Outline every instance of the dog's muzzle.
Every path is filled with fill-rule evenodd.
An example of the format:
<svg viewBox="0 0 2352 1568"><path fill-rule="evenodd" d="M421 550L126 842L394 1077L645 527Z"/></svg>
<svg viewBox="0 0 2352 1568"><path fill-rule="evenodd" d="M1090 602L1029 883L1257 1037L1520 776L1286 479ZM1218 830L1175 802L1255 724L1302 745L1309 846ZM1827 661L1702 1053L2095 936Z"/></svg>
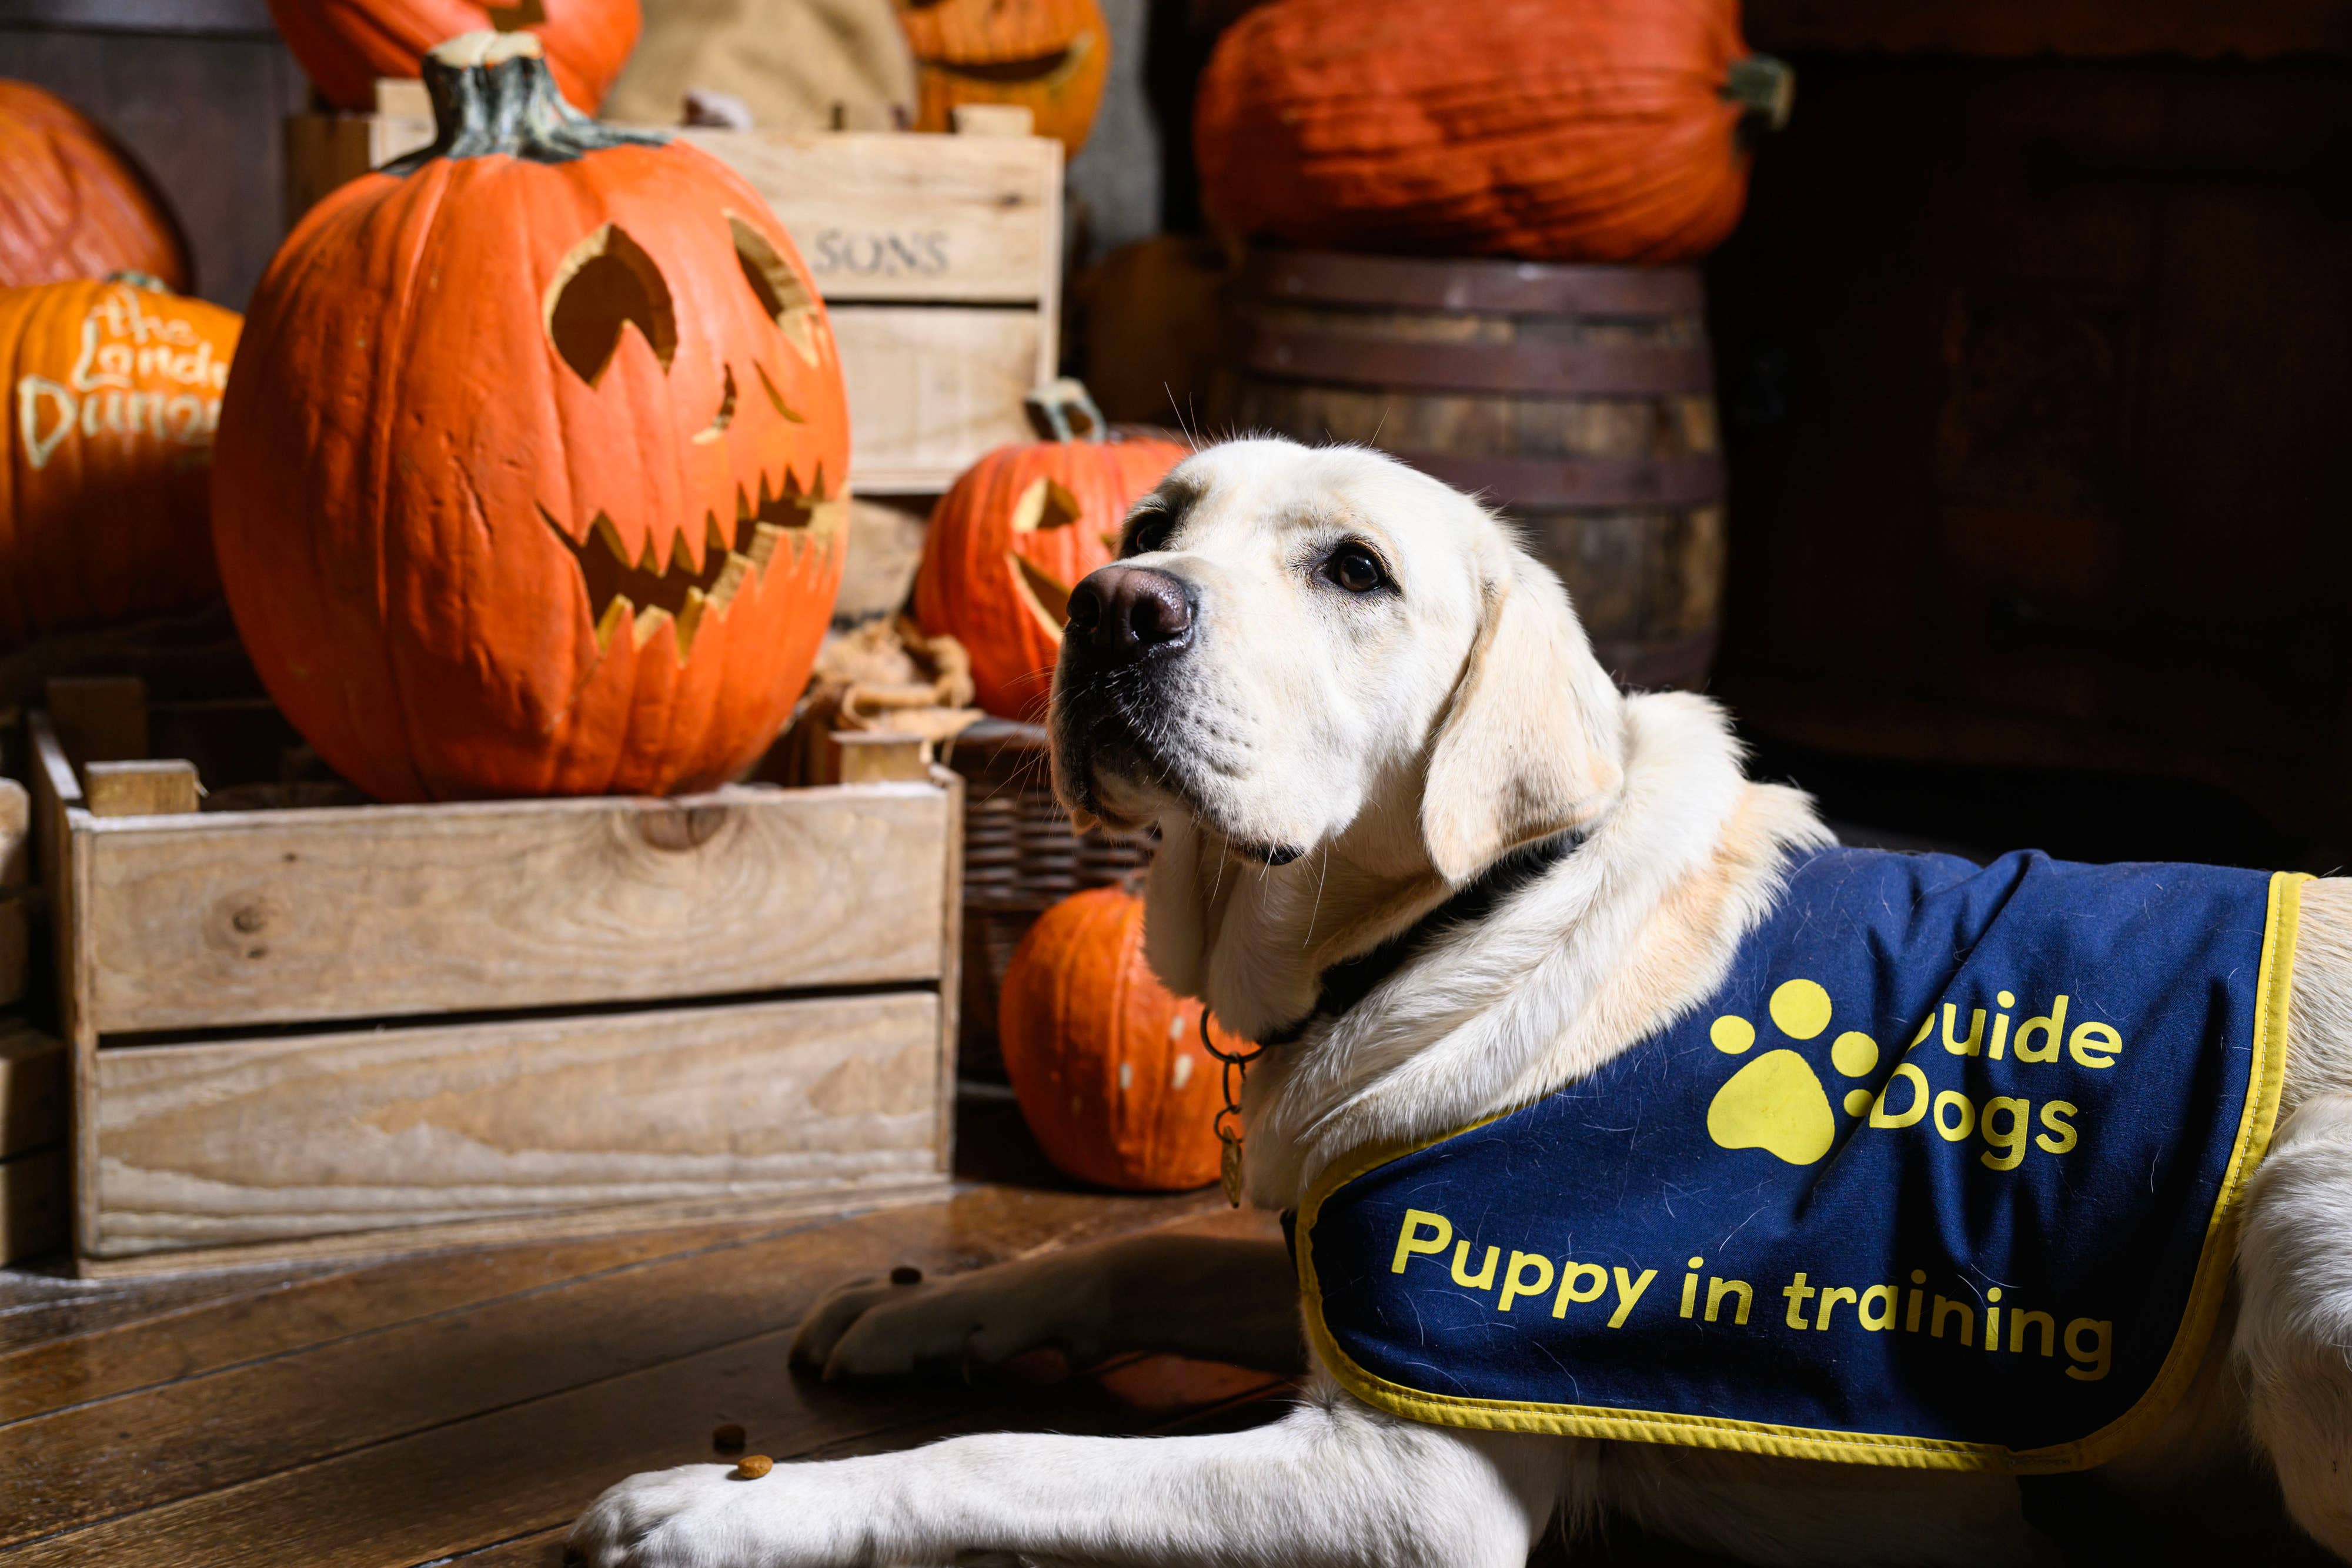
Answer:
<svg viewBox="0 0 2352 1568"><path fill-rule="evenodd" d="M1197 593L1189 584L1164 570L1115 562L1087 576L1072 591L1055 682L1055 746L1057 785L1076 806L1097 813L1104 809L1097 789L1102 774L1150 779L1175 788L1190 770L1180 748L1171 748L1171 674L1189 662L1181 656L1194 644L1199 626Z"/></svg>

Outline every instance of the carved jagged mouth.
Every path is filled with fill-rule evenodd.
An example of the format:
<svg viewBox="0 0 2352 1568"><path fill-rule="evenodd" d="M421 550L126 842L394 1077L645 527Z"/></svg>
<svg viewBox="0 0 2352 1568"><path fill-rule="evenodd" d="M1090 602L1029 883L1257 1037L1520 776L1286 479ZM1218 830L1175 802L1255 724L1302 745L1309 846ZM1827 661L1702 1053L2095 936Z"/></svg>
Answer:
<svg viewBox="0 0 2352 1568"><path fill-rule="evenodd" d="M788 538L827 536L840 525L846 502L826 497L822 469L805 492L788 470L781 491L773 491L763 473L756 503L739 485L733 529L724 528L714 513L706 513L703 565L696 570L685 529L674 530L665 562L651 535L633 559L609 516L600 510L583 540L574 541L543 505L541 516L578 564L586 591L600 653L625 624L634 647L641 648L666 623L675 624L677 658L685 661L702 625L723 615L754 573L763 575Z"/></svg>
<svg viewBox="0 0 2352 1568"><path fill-rule="evenodd" d="M999 86L1036 85L1057 86L1075 74L1092 50L1092 38L1082 33L1064 47L1033 57L992 62L966 62L939 57L927 58L921 62L926 68L963 79Z"/></svg>

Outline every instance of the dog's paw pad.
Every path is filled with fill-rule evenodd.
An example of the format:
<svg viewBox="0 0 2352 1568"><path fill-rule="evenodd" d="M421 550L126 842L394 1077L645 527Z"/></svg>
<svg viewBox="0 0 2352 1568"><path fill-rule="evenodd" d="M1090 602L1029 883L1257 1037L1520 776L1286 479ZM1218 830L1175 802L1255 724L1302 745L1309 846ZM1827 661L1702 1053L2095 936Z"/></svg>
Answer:
<svg viewBox="0 0 2352 1568"><path fill-rule="evenodd" d="M1729 1149L1763 1148L1790 1165L1811 1165L1826 1154L1834 1141L1835 1124L1829 1101L1812 1067L1793 1051L1775 1050L1744 1066L1719 1088L1707 1111L1707 1132L1716 1145Z"/></svg>

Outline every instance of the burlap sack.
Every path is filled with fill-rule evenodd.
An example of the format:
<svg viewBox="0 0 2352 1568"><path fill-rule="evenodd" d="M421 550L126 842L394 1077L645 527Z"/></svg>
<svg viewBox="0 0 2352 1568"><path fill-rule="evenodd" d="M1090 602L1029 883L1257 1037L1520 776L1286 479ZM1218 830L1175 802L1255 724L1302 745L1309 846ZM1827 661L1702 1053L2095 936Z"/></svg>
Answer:
<svg viewBox="0 0 2352 1568"><path fill-rule="evenodd" d="M644 0L644 28L639 45L605 100L603 118L635 123L677 124L684 95L690 89L716 90L742 99L761 129L824 129L832 126L835 103L848 105L855 124L888 124L891 105L912 107L916 97L915 67L889 0Z"/></svg>

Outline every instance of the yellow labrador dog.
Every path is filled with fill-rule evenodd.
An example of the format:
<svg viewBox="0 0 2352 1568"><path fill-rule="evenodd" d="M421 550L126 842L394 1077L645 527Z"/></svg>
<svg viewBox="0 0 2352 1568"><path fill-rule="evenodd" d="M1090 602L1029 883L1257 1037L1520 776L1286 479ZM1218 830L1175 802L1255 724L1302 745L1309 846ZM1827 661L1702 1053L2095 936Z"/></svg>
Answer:
<svg viewBox="0 0 2352 1568"><path fill-rule="evenodd" d="M1274 1035L1314 1010L1323 973L1405 929L1513 849L1573 829L1582 841L1479 921L1437 938L1357 1005L1266 1055L1246 1083L1248 1187L1254 1204L1288 1210L1328 1162L1370 1144L1437 1136L1572 1082L1707 998L1779 888L1784 852L1829 841L1804 795L1748 779L1719 708L1695 695L1622 695L1597 664L1561 587L1476 503L1374 453L1253 439L1206 450L1179 466L1129 517L1121 560L1081 585L1054 691L1055 785L1078 814L1162 834L1148 890L1148 952L1158 972L1244 1036ZM1243 1434L1128 1440L1013 1434L962 1438L901 1454L789 1466L751 1485L710 1464L637 1476L607 1491L576 1526L572 1543L598 1566L946 1563L974 1554L1121 1564L1518 1564L1547 1528L1626 1517L1654 1533L1759 1563L2001 1563L2047 1560L2007 1476L1894 1469L1420 1424L1370 1408L1313 1366L1307 1397L1279 1423ZM2305 887L2280 1128L2250 1194L2237 1259L2234 1324L2217 1333L2189 1397L2110 1477L2153 1498L2254 1454L2268 1457L2294 1520L2338 1554L2352 1554L2352 905L2342 881ZM803 1327L795 1356L832 1375L900 1375L932 1359L994 1361L1049 1343L1083 1358L1135 1346L1274 1365L1298 1356L1297 1282L1281 1245L1176 1236L1137 1239L915 1287L856 1285L827 1300Z"/></svg>

